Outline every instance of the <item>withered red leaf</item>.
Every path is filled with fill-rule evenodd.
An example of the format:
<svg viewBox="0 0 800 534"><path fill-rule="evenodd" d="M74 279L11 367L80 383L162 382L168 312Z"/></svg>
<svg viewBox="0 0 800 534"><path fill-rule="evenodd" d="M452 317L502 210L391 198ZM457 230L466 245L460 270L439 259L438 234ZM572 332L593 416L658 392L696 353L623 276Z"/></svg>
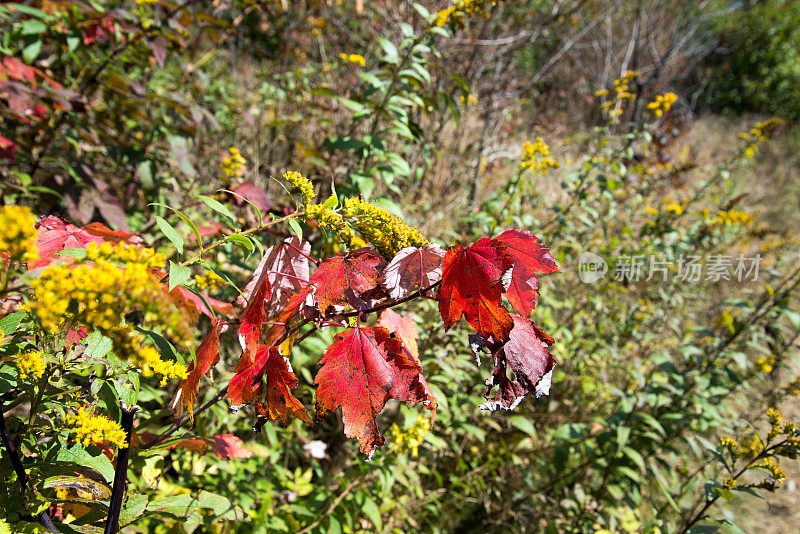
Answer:
<svg viewBox="0 0 800 534"><path fill-rule="evenodd" d="M264 387L264 380L266 376L267 397L265 402L257 402L255 406L260 417L287 422L289 414L305 422L312 422L302 404L289 391L295 388L298 382L286 358L280 354L279 348L275 346L259 346L252 359L248 353L243 354L237 366L236 373L230 382L227 395L234 409L246 404L251 404L261 399Z"/></svg>
<svg viewBox="0 0 800 534"><path fill-rule="evenodd" d="M404 348L413 359L419 364L419 358L417 342L419 336L416 324L410 317L404 317L390 309L382 310L376 325L385 328L390 332L394 333L399 337L403 344Z"/></svg>
<svg viewBox="0 0 800 534"><path fill-rule="evenodd" d="M449 249L444 259L442 284L438 293L439 308L446 330L453 326L463 316L484 339L490 336L501 342L506 341L513 326L513 321L502 303L502 293L507 289L513 261L506 253L504 244L484 238L467 248L457 245Z"/></svg>
<svg viewBox="0 0 800 534"><path fill-rule="evenodd" d="M547 348L554 340L540 328L525 317L513 315L514 325L508 341L499 351L494 354L495 368L491 377L486 380L486 397L490 401L481 405L481 409L493 410L500 409L512 410L528 395L533 393L537 397L549 393L551 374L556 362ZM498 389L494 396L489 396L496 385ZM509 371L513 372L513 379L507 375Z"/></svg>
<svg viewBox="0 0 800 534"><path fill-rule="evenodd" d="M321 361L322 366L314 381L318 386L316 393L317 420L321 419L329 411L333 411L341 406L345 435L359 439L360 450L369 455L385 441L378 430L376 417L390 398L405 402L421 402L433 410L434 402L428 393L417 363L404 353L399 337L390 333L383 327L366 328L354 328L336 335L335 341L327 350Z"/></svg>
<svg viewBox="0 0 800 534"><path fill-rule="evenodd" d="M342 255L332 256L321 263L309 279L314 286L314 297L320 312L324 315L328 314L329 308L339 312L348 304L356 308L364 307L363 295L377 287L383 260L377 252L364 248Z"/></svg>
<svg viewBox="0 0 800 534"><path fill-rule="evenodd" d="M247 301L246 306L240 317L240 323L238 332L238 336L242 349L245 353L249 352L254 353L257 346L262 335L263 326L266 319L265 299L270 293L271 288L266 271L262 273L262 278L257 284L254 291Z"/></svg>
<svg viewBox="0 0 800 534"><path fill-rule="evenodd" d="M413 247L407 247L400 250L386 267L381 277L381 282L388 292L389 296L393 299L401 298L416 290L428 287L441 280L443 260L446 252L436 244L430 244L421 248Z"/></svg>
<svg viewBox="0 0 800 534"><path fill-rule="evenodd" d="M195 361L190 364L188 369L189 373L186 379L181 382L171 405L173 412L179 414L181 410L181 406L185 407L193 418L192 412L199 386L199 381L219 360L219 338L222 328L222 323L217 320L212 325L211 329L197 349L195 355Z"/></svg>

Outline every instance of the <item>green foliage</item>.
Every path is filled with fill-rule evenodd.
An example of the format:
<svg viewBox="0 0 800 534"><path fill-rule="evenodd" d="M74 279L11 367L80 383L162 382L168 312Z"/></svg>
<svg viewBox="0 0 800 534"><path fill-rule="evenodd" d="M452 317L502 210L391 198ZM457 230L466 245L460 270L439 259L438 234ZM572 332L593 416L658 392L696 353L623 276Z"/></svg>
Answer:
<svg viewBox="0 0 800 534"><path fill-rule="evenodd" d="M763 112L793 120L800 118L800 8L796 2L784 0L770 0L765 2L749 2L720 16L716 26L714 38L718 40L717 53L710 56L705 66L710 72L708 100L712 108L740 112Z"/></svg>

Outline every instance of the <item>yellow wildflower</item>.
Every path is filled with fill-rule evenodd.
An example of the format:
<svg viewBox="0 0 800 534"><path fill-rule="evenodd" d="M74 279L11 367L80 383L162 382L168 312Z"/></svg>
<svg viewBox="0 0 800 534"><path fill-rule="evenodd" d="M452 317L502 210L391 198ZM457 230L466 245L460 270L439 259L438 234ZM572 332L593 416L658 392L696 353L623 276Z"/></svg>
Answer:
<svg viewBox="0 0 800 534"><path fill-rule="evenodd" d="M105 242L101 244L94 242L90 242L86 248L86 259L90 261L95 261L99 259L105 259L124 264L138 264L151 269L159 269L163 268L166 261L165 255L155 252L153 249L131 245L121 242L115 245L109 242Z"/></svg>
<svg viewBox="0 0 800 534"><path fill-rule="evenodd" d="M486 5L496 5L496 1L478 0L454 0L452 5L436 13L435 12L434 25L440 27L448 26L460 28L464 26L464 17L476 15L487 16Z"/></svg>
<svg viewBox="0 0 800 534"><path fill-rule="evenodd" d="M339 57L344 61L364 67L365 65L365 59L362 55L358 54L353 54L339 53Z"/></svg>
<svg viewBox="0 0 800 534"><path fill-rule="evenodd" d="M645 212L651 215L658 215L658 210L652 207L649 206L645 208Z"/></svg>
<svg viewBox="0 0 800 534"><path fill-rule="evenodd" d="M35 246L37 233L36 226L36 218L29 208L20 206L3 206L0 210L0 257L7 257L13 261L25 262L35 260L38 256Z"/></svg>
<svg viewBox="0 0 800 534"><path fill-rule="evenodd" d="M656 117L660 117L671 108L678 98L673 92L669 92L663 95L657 95L655 100L648 104L647 108L653 111Z"/></svg>
<svg viewBox="0 0 800 534"><path fill-rule="evenodd" d="M734 478L724 478L723 481L723 488L727 490L729 490L735 488L737 484L737 480Z"/></svg>
<svg viewBox="0 0 800 534"><path fill-rule="evenodd" d="M431 428L431 420L421 415L420 415L407 431L401 431L397 424L393 424L391 431L393 446L399 453L410 452L412 457L418 457L418 448L424 442L424 438Z"/></svg>
<svg viewBox="0 0 800 534"><path fill-rule="evenodd" d="M205 275L196 275L194 276L197 288L203 290L215 291L226 284L225 280L210 269Z"/></svg>
<svg viewBox="0 0 800 534"><path fill-rule="evenodd" d="M180 344L187 344L191 338L190 329L185 317L175 308L160 282L149 267L163 261L153 250L127 246L105 247L101 245L87 249L87 257L92 257L92 262L66 266L56 265L47 268L38 279L30 283L35 296L29 307L47 332L55 333L69 326L84 326L91 330L96 330L112 340L115 354L122 359L131 358L135 364L141 363L146 376L149 370L170 370L165 376L182 376L180 369L165 364L160 366L154 364L150 352L141 346L140 335L125 318L131 312L139 313L144 323L160 325L165 335ZM110 259L126 259L125 267L119 267Z"/></svg>
<svg viewBox="0 0 800 534"><path fill-rule="evenodd" d="M127 446L126 437L125 432L117 422L113 421L102 415L96 415L82 407L79 410L77 415L68 414L66 417L67 424L72 427L71 431L76 433L78 441L81 441L84 447L93 444L99 444L105 442L113 444L119 448L123 448Z"/></svg>
<svg viewBox="0 0 800 534"><path fill-rule="evenodd" d="M142 374L147 377L157 374L162 376L161 385L164 386L169 378L176 378L185 379L188 375L187 368L182 364L175 362L162 360L156 350L150 346L144 346L134 353L131 359L133 363L142 369Z"/></svg>
<svg viewBox="0 0 800 534"><path fill-rule="evenodd" d="M229 182L234 178L238 178L244 175L246 159L240 154L239 148L230 147L228 156L224 158L220 166L224 176L223 179L225 182Z"/></svg>
<svg viewBox="0 0 800 534"><path fill-rule="evenodd" d="M312 183L307 178L297 171L288 171L283 174L283 178L295 189L299 191L303 199L303 204L309 204L316 196Z"/></svg>
<svg viewBox="0 0 800 534"><path fill-rule="evenodd" d="M522 148L523 152L520 165L521 170L527 169L535 172L540 171L545 171L554 168L560 167L560 164L550 157L551 155L549 146L545 143L541 137L537 137L535 144L528 141L523 143Z"/></svg>
<svg viewBox="0 0 800 534"><path fill-rule="evenodd" d="M38 379L42 377L46 369L46 363L43 356L43 353L39 351L32 351L19 354L16 358L16 363L19 373L19 379L26 380L30 375Z"/></svg>
<svg viewBox="0 0 800 534"><path fill-rule="evenodd" d="M684 206L681 204L676 202L672 202L668 204L667 204L665 208L668 211L673 213L677 215L681 215L682 214L684 210Z"/></svg>
<svg viewBox="0 0 800 534"><path fill-rule="evenodd" d="M384 209L373 205L359 198L346 198L343 203L342 214L346 216L350 222L350 226L357 231L377 248L379 252L387 258L391 258L403 248L410 246L423 246L428 244L429 242L418 229L408 226L400 219Z"/></svg>

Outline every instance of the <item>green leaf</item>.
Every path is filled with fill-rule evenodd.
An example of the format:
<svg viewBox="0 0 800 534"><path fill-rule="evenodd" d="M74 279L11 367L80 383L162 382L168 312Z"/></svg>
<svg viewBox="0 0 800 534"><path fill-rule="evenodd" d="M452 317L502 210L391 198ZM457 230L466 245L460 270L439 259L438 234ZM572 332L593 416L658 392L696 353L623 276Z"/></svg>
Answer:
<svg viewBox="0 0 800 534"><path fill-rule="evenodd" d="M395 64L400 64L400 58L399 53L396 46L386 38L380 38L379 41L380 46L382 47L385 53L383 60L388 63Z"/></svg>
<svg viewBox="0 0 800 534"><path fill-rule="evenodd" d="M76 443L72 448L66 448L66 447L59 449L55 459L57 461L70 462L82 466L90 468L102 475L108 483L114 479L114 469L111 463L102 451L96 448L96 454L89 453L80 443Z"/></svg>
<svg viewBox="0 0 800 534"><path fill-rule="evenodd" d="M296 234L302 242L303 237L303 233L302 228L297 220L293 218L287 220L287 222L292 231Z"/></svg>
<svg viewBox="0 0 800 534"><path fill-rule="evenodd" d="M202 195L197 196L210 208L216 212L234 221L236 220L235 217L227 207L218 201L210 197Z"/></svg>
<svg viewBox="0 0 800 534"><path fill-rule="evenodd" d="M191 269L187 266L181 265L170 261L169 263L170 267L169 271L168 290L171 291L178 285L185 285L191 277Z"/></svg>
<svg viewBox="0 0 800 534"><path fill-rule="evenodd" d="M19 311L10 314L0 319L0 331L5 335L10 335L16 332L25 316L25 312Z"/></svg>
<svg viewBox="0 0 800 534"><path fill-rule="evenodd" d="M378 507L374 501L370 499L366 499L362 507L362 510L372 523L377 531L382 530L382 517L380 511Z"/></svg>
<svg viewBox="0 0 800 534"><path fill-rule="evenodd" d="M55 253L56 255L70 257L77 259L85 259L87 254L86 249L84 248L68 248L63 250Z"/></svg>
<svg viewBox="0 0 800 534"><path fill-rule="evenodd" d="M536 431L534 425L527 417L516 415L508 418L508 422L513 426L519 430L531 436L536 436Z"/></svg>
<svg viewBox="0 0 800 534"><path fill-rule="evenodd" d="M245 236L237 234L232 234L226 238L226 241L232 242L243 250L248 257L251 254L255 248L254 244L251 241L248 236Z"/></svg>
<svg viewBox="0 0 800 534"><path fill-rule="evenodd" d="M111 340L100 333L101 332L94 330L86 337L86 348L84 354L92 358L103 358L111 351L113 346Z"/></svg>
<svg viewBox="0 0 800 534"><path fill-rule="evenodd" d="M183 254L184 240L168 222L159 216L155 216L156 222L162 233L170 240L177 250L179 254Z"/></svg>
<svg viewBox="0 0 800 534"><path fill-rule="evenodd" d="M29 44L23 48L22 53L23 59L26 63L31 64L37 59L41 51L42 47L42 41L37 39L37 40Z"/></svg>
<svg viewBox="0 0 800 534"><path fill-rule="evenodd" d="M160 206L169 209L175 213L192 231L196 238L199 245L202 246L202 242L199 230L195 224L185 215L180 211L167 205L158 203L152 203L152 205Z"/></svg>

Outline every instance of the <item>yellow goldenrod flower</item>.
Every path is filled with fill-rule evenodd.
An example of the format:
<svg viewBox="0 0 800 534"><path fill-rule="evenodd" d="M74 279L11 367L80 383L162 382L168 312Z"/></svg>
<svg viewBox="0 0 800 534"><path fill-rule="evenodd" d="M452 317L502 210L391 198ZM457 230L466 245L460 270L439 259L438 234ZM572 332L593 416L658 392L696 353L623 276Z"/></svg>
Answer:
<svg viewBox="0 0 800 534"><path fill-rule="evenodd" d="M6 257L12 261L25 262L35 260L38 256L35 246L37 233L36 224L36 218L29 208L20 206L3 206L0 210L0 257Z"/></svg>
<svg viewBox="0 0 800 534"><path fill-rule="evenodd" d="M536 137L536 144L528 141L523 143L522 148L523 152L520 165L521 170L527 169L536 172L545 171L554 168L559 168L560 164L550 157L550 147L545 143L541 137Z"/></svg>
<svg viewBox="0 0 800 534"><path fill-rule="evenodd" d="M341 213L348 218L350 226L361 234L365 239L373 244L381 254L390 259L403 248L410 246L420 247L428 244L429 242L418 229L408 226L400 219L387 211L359 198L348 198L343 201Z"/></svg>
<svg viewBox="0 0 800 534"><path fill-rule="evenodd" d="M431 420L421 415L420 415L407 431L403 432L395 422L391 429L391 435L393 447L400 453L410 452L412 457L418 457L418 448L424 442L424 438L431 428Z"/></svg>
<svg viewBox="0 0 800 534"><path fill-rule="evenodd" d="M211 270L210 270L204 275L196 275L194 276L197 288L201 290L215 291L227 283L224 279Z"/></svg>
<svg viewBox="0 0 800 534"><path fill-rule="evenodd" d="M220 168L223 173L223 181L229 182L234 178L238 178L244 175L246 161L238 149L234 147L229 147L229 155L225 157L220 165Z"/></svg>
<svg viewBox="0 0 800 534"><path fill-rule="evenodd" d="M476 15L487 16L486 6L491 5L496 5L496 0L486 1L488 0L454 0L452 5L436 13L434 20L434 25L440 27L448 26L460 28L464 26L464 17Z"/></svg>
<svg viewBox="0 0 800 534"><path fill-rule="evenodd" d="M138 264L151 269L159 269L163 268L166 261L165 255L155 252L153 249L131 245L121 242L115 245L109 242L105 242L101 244L94 242L90 242L86 248L86 259L89 261L95 261L100 259L104 259L123 264Z"/></svg>
<svg viewBox="0 0 800 534"><path fill-rule="evenodd" d="M365 67L365 59L362 55L358 54L352 54L340 53L339 56L341 60L354 64L358 65L361 67Z"/></svg>
<svg viewBox="0 0 800 534"><path fill-rule="evenodd" d="M46 369L46 364L43 355L40 351L31 351L29 352L19 354L16 358L16 365L19 372L19 378L26 381L29 376L33 376L37 380L43 376Z"/></svg>
<svg viewBox="0 0 800 534"><path fill-rule="evenodd" d="M653 111L656 117L660 117L671 108L678 98L674 93L670 92L663 95L657 95L655 100L648 104L647 108Z"/></svg>
<svg viewBox="0 0 800 534"><path fill-rule="evenodd" d="M312 183L307 178L297 171L288 171L283 174L283 178L295 189L299 191L303 200L303 204L309 204L316 196Z"/></svg>
<svg viewBox="0 0 800 534"><path fill-rule="evenodd" d="M142 374L147 377L157 374L162 376L161 385L164 386L169 378L176 378L185 379L188 375L187 368L182 364L175 362L161 360L157 351L152 346L142 346L133 355L130 360L136 365L142 369Z"/></svg>
<svg viewBox="0 0 800 534"><path fill-rule="evenodd" d="M85 447L91 444L99 444L105 442L113 444L119 448L123 448L127 446L126 437L125 432L117 422L113 421L102 415L96 415L82 407L79 410L77 415L70 414L66 416L66 422L71 427L70 431L77 433L77 438Z"/></svg>
<svg viewBox="0 0 800 534"><path fill-rule="evenodd" d="M651 215L658 215L658 210L652 207L649 206L645 208L645 212Z"/></svg>
<svg viewBox="0 0 800 534"><path fill-rule="evenodd" d="M344 243L350 243L352 234L349 226L339 214L326 207L324 204L308 204L305 208L305 218L308 220L313 220L317 222L319 226L335 233Z"/></svg>
<svg viewBox="0 0 800 534"><path fill-rule="evenodd" d="M667 204L665 208L668 212L671 212L677 215L681 215L682 214L684 210L684 206L681 204L676 202L672 202L672 203Z"/></svg>
<svg viewBox="0 0 800 534"><path fill-rule="evenodd" d="M133 311L139 313L145 324L159 325L165 335L181 345L187 344L192 337L187 320L175 307L151 267L164 261L153 250L127 246L96 245L86 249L91 262L68 265L54 265L46 269L39 278L31 283L35 296L29 307L46 332L54 334L68 327L83 326L99 332L112 340L115 354L122 359L131 359L135 365L141 363L146 376L151 371L170 370L166 376L182 377L181 364L156 365L147 348L142 348L139 334L124 317ZM125 260L124 266L120 267L110 260Z"/></svg>

